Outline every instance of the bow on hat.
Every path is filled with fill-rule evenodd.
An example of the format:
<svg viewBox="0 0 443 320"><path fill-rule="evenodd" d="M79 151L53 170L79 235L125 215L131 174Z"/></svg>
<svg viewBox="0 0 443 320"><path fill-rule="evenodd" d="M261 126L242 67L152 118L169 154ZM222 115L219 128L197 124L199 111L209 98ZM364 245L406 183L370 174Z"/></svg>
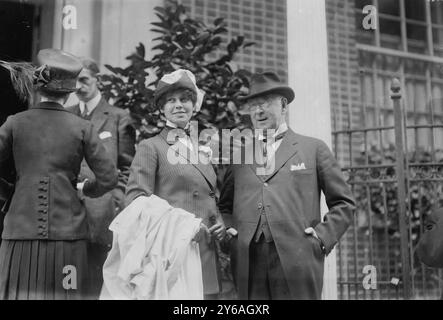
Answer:
<svg viewBox="0 0 443 320"><path fill-rule="evenodd" d="M288 103L292 102L294 98L294 91L288 86L283 83L275 72L269 71L265 71L267 72L253 74L251 78L250 85L249 93L247 96L239 97L239 101L246 101L250 99L271 94L278 94L284 97L288 100Z"/></svg>
<svg viewBox="0 0 443 320"><path fill-rule="evenodd" d="M40 50L37 56L38 63L40 67L35 70L34 77L34 83L38 88L43 88L47 91L65 93L69 93L76 90L76 82L78 74L81 73L82 65L79 59L71 54L58 49L49 48Z"/></svg>
<svg viewBox="0 0 443 320"><path fill-rule="evenodd" d="M205 94L203 90L199 89L196 84L196 80L194 74L188 70L183 69L179 69L171 73L164 75L160 80L157 86L156 90L154 94L154 102L157 106L158 101L162 95L170 91L180 89L180 88L189 89L196 93L197 99L194 107L197 112L200 110L203 100Z"/></svg>

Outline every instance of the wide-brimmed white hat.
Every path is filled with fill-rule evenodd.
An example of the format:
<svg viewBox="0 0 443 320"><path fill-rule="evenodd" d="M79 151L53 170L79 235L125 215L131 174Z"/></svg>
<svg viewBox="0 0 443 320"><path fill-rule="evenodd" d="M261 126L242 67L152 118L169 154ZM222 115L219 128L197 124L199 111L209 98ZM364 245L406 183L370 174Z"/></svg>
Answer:
<svg viewBox="0 0 443 320"><path fill-rule="evenodd" d="M182 88L191 90L196 93L197 99L194 107L197 112L199 111L203 102L205 92L198 88L196 84L196 80L194 74L188 70L183 69L179 69L171 73L164 75L160 80L155 91L154 96L154 102L156 106L161 96L168 92L176 90Z"/></svg>

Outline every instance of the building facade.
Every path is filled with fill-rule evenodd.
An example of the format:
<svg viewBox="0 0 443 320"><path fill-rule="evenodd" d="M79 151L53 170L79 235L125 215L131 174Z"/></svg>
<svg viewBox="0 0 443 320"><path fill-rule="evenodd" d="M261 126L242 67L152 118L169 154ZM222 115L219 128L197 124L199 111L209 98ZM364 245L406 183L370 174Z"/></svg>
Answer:
<svg viewBox="0 0 443 320"><path fill-rule="evenodd" d="M352 175L360 169L369 172L376 166L389 168L396 162L390 156L397 144L395 113L390 86L393 77L397 77L401 85L405 152L410 163L426 161L409 158L409 154L430 156L429 164L441 163L443 155L443 42L443 0L228 0L182 0L190 16L210 24L218 17L224 17L229 31L227 38L241 35L257 44L239 53L234 60L238 67L253 71L274 70L295 89L296 97L288 117L289 123L296 131L323 139L331 146L346 174ZM421 232L425 213L440 203L442 193L437 176L433 177L434 185L428 186L429 179L417 182L407 169L409 245L407 249L401 243L394 209L390 209L389 202L395 200L397 190L394 181L378 179L352 185L358 197L360 207L350 229L335 251L327 258L325 277L324 298L401 298L405 279L401 258L407 256L413 275L411 284L417 298L438 296L441 292L441 273L426 268L414 260L414 246ZM155 35L151 32L149 23L158 20L152 8L166 4L164 0L17 0L5 1L0 2L0 58L9 59L33 60L40 48L57 47L81 56L90 56L102 65L127 66L125 57L132 53L139 42L144 43L149 58ZM365 288L366 266L375 266L379 287ZM76 29L66 29L63 24L70 5L76 8ZM364 22L375 7L374 27L365 27ZM432 205L427 205L425 193L432 193ZM411 196L419 199L415 208Z"/></svg>

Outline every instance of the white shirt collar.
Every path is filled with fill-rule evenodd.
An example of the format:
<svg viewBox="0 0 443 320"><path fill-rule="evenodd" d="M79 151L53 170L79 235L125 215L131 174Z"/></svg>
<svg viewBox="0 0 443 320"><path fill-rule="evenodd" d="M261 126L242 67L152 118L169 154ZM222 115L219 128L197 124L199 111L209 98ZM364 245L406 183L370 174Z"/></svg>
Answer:
<svg viewBox="0 0 443 320"><path fill-rule="evenodd" d="M86 105L88 111L87 113L88 115L92 113L93 111L98 105L102 97L101 93L99 91L98 94L93 98L87 102L85 103L82 101L80 101L79 105L81 114L83 114L85 106Z"/></svg>
<svg viewBox="0 0 443 320"><path fill-rule="evenodd" d="M288 130L288 126L287 126L286 122L281 123L275 132L272 136L274 138L278 135L287 131ZM258 133L257 139L260 141L261 141L266 138L265 137L263 134L264 130L262 132Z"/></svg>

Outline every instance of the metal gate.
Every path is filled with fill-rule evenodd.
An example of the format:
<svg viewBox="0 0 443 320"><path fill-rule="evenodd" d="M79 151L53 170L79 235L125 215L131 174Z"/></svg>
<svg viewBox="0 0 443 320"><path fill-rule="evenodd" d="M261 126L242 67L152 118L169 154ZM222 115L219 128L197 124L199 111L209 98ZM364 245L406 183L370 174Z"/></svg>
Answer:
<svg viewBox="0 0 443 320"><path fill-rule="evenodd" d="M442 270L428 268L417 260L416 247L422 233L425 219L433 209L443 205L443 159L442 146L435 146L435 134L443 135L443 124L435 121L432 98L429 105L429 115L427 123L417 124L408 124L399 80L394 79L391 84L391 98L393 109L393 125L376 125L369 127L352 127L350 119L346 129L333 131L336 156L340 159L341 165L356 198L357 210L351 226L337 247L338 299L436 299L442 295L443 281ZM408 139L414 139L420 130L426 130L429 135L429 143L423 148L408 149ZM361 123L365 124L366 108L364 104L361 109ZM386 145L386 135L391 135L396 144Z"/></svg>

